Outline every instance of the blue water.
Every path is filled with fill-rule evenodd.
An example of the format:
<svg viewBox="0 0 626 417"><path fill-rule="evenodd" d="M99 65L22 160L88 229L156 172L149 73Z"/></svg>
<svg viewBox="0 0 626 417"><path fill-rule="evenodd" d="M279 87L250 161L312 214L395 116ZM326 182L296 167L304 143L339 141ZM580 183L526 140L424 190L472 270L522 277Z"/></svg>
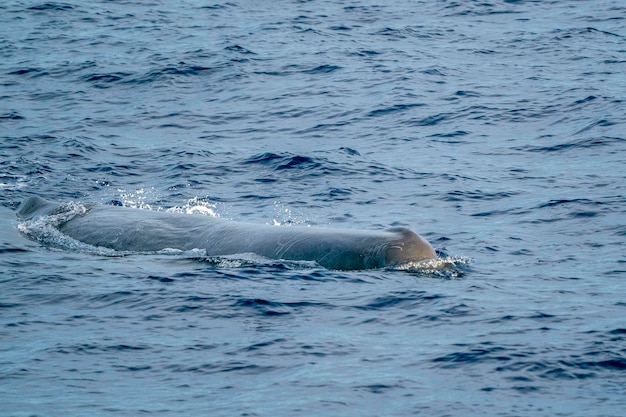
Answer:
<svg viewBox="0 0 626 417"><path fill-rule="evenodd" d="M5 0L0 11L0 416L126 416L147 415L226 416L623 416L626 411L626 8L622 1L286 1L64 1ZM206 214L234 220L281 225L375 230L406 225L426 237L451 266L438 273L391 270L342 272L275 261L231 258L218 260L180 254L110 256L40 244L20 234L14 209L31 194L59 202L114 202L143 209L202 208Z"/></svg>

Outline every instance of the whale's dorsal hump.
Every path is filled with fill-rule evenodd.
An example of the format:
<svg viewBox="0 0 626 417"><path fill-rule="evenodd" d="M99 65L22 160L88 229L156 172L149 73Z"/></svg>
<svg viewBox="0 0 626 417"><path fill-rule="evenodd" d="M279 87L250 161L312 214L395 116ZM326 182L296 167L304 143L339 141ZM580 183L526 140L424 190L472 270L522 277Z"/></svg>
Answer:
<svg viewBox="0 0 626 417"><path fill-rule="evenodd" d="M18 208L17 212L17 216L24 219L29 219L33 218L37 214L44 215L42 214L47 214L52 211L58 206L40 197L35 196L31 196L22 202Z"/></svg>

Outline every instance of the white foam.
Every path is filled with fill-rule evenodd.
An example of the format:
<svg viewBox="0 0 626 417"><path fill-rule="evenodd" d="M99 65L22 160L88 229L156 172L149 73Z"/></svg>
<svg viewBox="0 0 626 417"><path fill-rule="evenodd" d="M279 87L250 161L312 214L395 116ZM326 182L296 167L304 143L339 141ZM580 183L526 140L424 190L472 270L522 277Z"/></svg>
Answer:
<svg viewBox="0 0 626 417"><path fill-rule="evenodd" d="M465 268L472 264L473 260L471 258L463 257L452 257L448 256L439 258L431 259L418 262L412 262L404 263L393 267L390 269L395 270L413 272L434 277L449 278L460 278L464 273Z"/></svg>
<svg viewBox="0 0 626 417"><path fill-rule="evenodd" d="M122 254L111 249L93 246L79 241L61 232L58 228L63 224L79 216L85 215L89 211L90 206L75 202L70 202L58 207L55 211L48 215L37 217L34 219L21 222L17 225L17 230L32 240L39 242L43 245L67 250L82 251L108 256L118 256Z"/></svg>
<svg viewBox="0 0 626 417"><path fill-rule="evenodd" d="M176 207L170 208L165 211L170 212L190 214L199 214L217 218L220 217L217 211L217 204L201 200L197 197L194 197L181 207Z"/></svg>

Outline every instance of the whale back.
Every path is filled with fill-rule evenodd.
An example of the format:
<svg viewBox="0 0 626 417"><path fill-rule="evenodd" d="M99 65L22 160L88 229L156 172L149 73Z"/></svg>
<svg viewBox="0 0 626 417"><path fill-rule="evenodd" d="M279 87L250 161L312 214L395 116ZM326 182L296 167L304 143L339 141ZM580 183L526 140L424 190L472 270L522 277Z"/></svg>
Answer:
<svg viewBox="0 0 626 417"><path fill-rule="evenodd" d="M61 205L49 202L39 197L29 197L18 207L17 215L28 222L38 217L49 216L48 222L61 233L80 242L96 247L107 248L117 251L152 252L168 249L187 250L204 249L207 256L223 256L252 253L272 259L314 261L327 268L345 270L379 268L437 258L431 245L419 235L404 226L381 231L371 231L313 228L250 224L218 219L209 216L177 213L92 204L71 204Z"/></svg>

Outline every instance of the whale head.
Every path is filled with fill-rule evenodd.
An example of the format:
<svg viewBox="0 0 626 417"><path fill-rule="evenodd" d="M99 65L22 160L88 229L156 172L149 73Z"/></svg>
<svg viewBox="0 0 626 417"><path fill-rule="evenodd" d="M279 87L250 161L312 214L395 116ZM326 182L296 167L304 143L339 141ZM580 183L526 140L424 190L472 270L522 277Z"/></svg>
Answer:
<svg viewBox="0 0 626 417"><path fill-rule="evenodd" d="M385 257L385 261L387 265L396 265L411 262L417 262L430 259L435 259L437 256L435 251L431 245L422 237L409 229L404 227L395 227L387 231L398 234L398 240L393 240L387 245Z"/></svg>

